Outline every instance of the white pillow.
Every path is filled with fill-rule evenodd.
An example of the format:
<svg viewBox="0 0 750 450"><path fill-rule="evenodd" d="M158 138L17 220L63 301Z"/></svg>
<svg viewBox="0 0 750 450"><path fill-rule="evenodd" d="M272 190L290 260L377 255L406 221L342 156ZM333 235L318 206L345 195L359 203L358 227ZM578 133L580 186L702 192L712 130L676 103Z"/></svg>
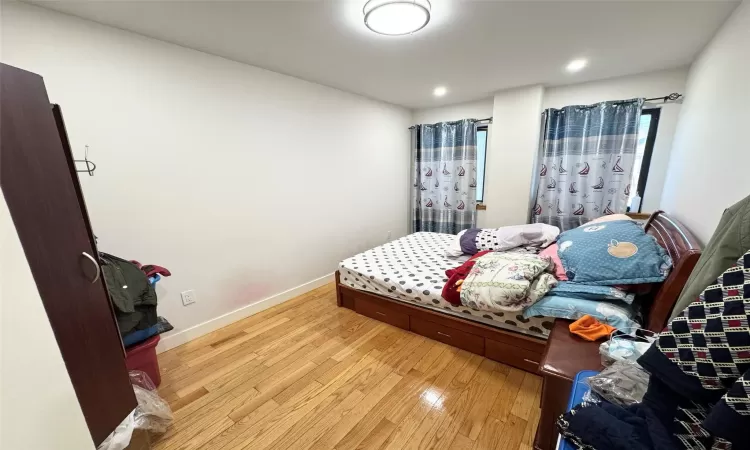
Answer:
<svg viewBox="0 0 750 450"><path fill-rule="evenodd" d="M457 234L455 238L451 240L451 242L447 248L445 252L447 257L461 257L464 253L460 245L460 240L464 233L465 234L467 230L462 230Z"/></svg>
<svg viewBox="0 0 750 450"><path fill-rule="evenodd" d="M555 241L560 232L559 228L546 224L537 223L496 228L471 228L460 232L446 249L446 256L455 257L465 254L473 255L482 250L505 251L518 247L529 245L543 248L548 246Z"/></svg>
<svg viewBox="0 0 750 450"><path fill-rule="evenodd" d="M593 223L597 223L613 221L624 220L629 220L634 221L634 219L630 217L625 214L612 214L608 215L604 215L588 222L581 226L589 225Z"/></svg>

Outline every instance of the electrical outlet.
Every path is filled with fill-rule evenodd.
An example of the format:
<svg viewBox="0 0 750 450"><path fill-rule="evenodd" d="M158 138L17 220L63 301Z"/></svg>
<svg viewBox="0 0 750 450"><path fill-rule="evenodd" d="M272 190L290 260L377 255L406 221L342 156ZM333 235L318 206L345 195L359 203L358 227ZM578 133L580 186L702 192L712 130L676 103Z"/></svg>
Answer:
<svg viewBox="0 0 750 450"><path fill-rule="evenodd" d="M389 231L387 233L387 240L388 242L391 241L392 233L393 232Z"/></svg>
<svg viewBox="0 0 750 450"><path fill-rule="evenodd" d="M183 306L187 306L196 302L197 300L195 292L196 291L190 290L186 291L182 291L181 295Z"/></svg>

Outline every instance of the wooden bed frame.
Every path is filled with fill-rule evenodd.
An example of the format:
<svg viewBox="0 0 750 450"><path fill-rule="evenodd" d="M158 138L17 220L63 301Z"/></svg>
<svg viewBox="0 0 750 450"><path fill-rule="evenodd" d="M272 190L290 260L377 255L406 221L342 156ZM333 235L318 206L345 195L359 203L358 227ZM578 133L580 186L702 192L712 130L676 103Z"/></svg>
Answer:
<svg viewBox="0 0 750 450"><path fill-rule="evenodd" d="M337 306L351 309L363 315L389 324L530 372L538 372L539 362L545 349L546 339L538 338L429 309L384 296L351 288L340 283L340 273L336 271ZM651 215L645 226L646 232L653 235L673 260L673 268L666 280L657 287L644 301L646 312L646 328L657 332L662 330L681 291L700 255L700 246L692 234L681 224L662 211L657 211Z"/></svg>

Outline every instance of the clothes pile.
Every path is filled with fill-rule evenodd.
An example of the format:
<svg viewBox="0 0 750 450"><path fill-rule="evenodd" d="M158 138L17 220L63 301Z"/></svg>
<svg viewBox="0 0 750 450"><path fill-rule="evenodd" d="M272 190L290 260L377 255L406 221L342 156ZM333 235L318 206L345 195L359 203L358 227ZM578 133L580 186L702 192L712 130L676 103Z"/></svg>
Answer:
<svg viewBox="0 0 750 450"><path fill-rule="evenodd" d="M559 233L559 228L544 224L532 224L488 229L474 228L461 231L446 250L446 255L453 258L467 254L472 256L460 266L446 271L447 281L443 288L442 297L454 306L466 306L475 310L499 313L503 311L519 311L541 298L557 282L552 274L554 266L550 258L538 255L541 249L551 244Z"/></svg>
<svg viewBox="0 0 750 450"><path fill-rule="evenodd" d="M516 252L491 252L477 259L461 286L461 303L476 310L492 312L511 311L520 311L533 304L546 294L557 282L553 275L547 272L552 267L550 260L536 255Z"/></svg>
<svg viewBox="0 0 750 450"><path fill-rule="evenodd" d="M556 266L555 275L559 282L544 298L524 310L524 317L542 316L576 320L588 315L598 322L628 333L638 329L642 323L641 298L636 298L636 294L648 294L654 285L663 281L668 275L672 265L671 258L654 237L646 232L642 226L624 215L612 214L595 219L579 227L567 231L559 235L556 242L539 255L551 257Z"/></svg>
<svg viewBox="0 0 750 450"><path fill-rule="evenodd" d="M558 227L540 223L496 228L472 228L460 232L445 250L447 258L456 258L474 255L459 267L445 270L447 280L442 291L442 297L452 305L493 313L520 312L524 319L546 317L576 320L589 315L593 323L610 326L627 333L640 328L641 310L636 294L649 294L654 283L664 281L673 262L653 236L646 233L643 227L626 215L611 214L597 218L586 224L560 234ZM596 339L606 337L606 333L596 333Z"/></svg>
<svg viewBox="0 0 750 450"><path fill-rule="evenodd" d="M163 276L167 277L172 274L166 268L155 265L142 265L136 261L129 261L110 254L100 252L100 258L103 277L113 304L116 318L124 344L127 348L159 334L172 330L172 326L165 318L157 316L157 297L154 286Z"/></svg>
<svg viewBox="0 0 750 450"><path fill-rule="evenodd" d="M606 402L596 405L582 405L561 416L557 423L562 435L583 449L617 450L688 449L750 449L750 367L750 250L702 291L698 297L673 319L637 363L650 373L649 385L641 403L623 407Z"/></svg>
<svg viewBox="0 0 750 450"><path fill-rule="evenodd" d="M458 267L446 270L447 281L443 288L442 297L448 301L452 306L461 306L461 295L462 285L464 281L469 274L477 259L491 252L488 250L484 251L481 251L473 255L464 263Z"/></svg>

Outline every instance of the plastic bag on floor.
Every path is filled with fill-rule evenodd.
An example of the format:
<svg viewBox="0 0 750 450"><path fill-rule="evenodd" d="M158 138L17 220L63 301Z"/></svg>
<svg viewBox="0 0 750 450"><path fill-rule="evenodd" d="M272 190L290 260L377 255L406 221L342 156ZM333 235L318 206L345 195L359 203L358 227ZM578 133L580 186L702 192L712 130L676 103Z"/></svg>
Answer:
<svg viewBox="0 0 750 450"><path fill-rule="evenodd" d="M130 443L134 430L142 430L154 433L164 433L173 420L172 412L167 402L159 396L155 386L146 373L141 371L130 371L129 374L138 405L96 450L124 450Z"/></svg>
<svg viewBox="0 0 750 450"><path fill-rule="evenodd" d="M129 371L130 380L134 390L138 404L134 412L134 418L135 428L145 430L154 433L164 433L173 420L172 412L167 402L159 396L155 386L147 374L142 371Z"/></svg>
<svg viewBox="0 0 750 450"><path fill-rule="evenodd" d="M97 448L97 450L124 450L130 443L135 426L134 419L135 409L121 423Z"/></svg>

